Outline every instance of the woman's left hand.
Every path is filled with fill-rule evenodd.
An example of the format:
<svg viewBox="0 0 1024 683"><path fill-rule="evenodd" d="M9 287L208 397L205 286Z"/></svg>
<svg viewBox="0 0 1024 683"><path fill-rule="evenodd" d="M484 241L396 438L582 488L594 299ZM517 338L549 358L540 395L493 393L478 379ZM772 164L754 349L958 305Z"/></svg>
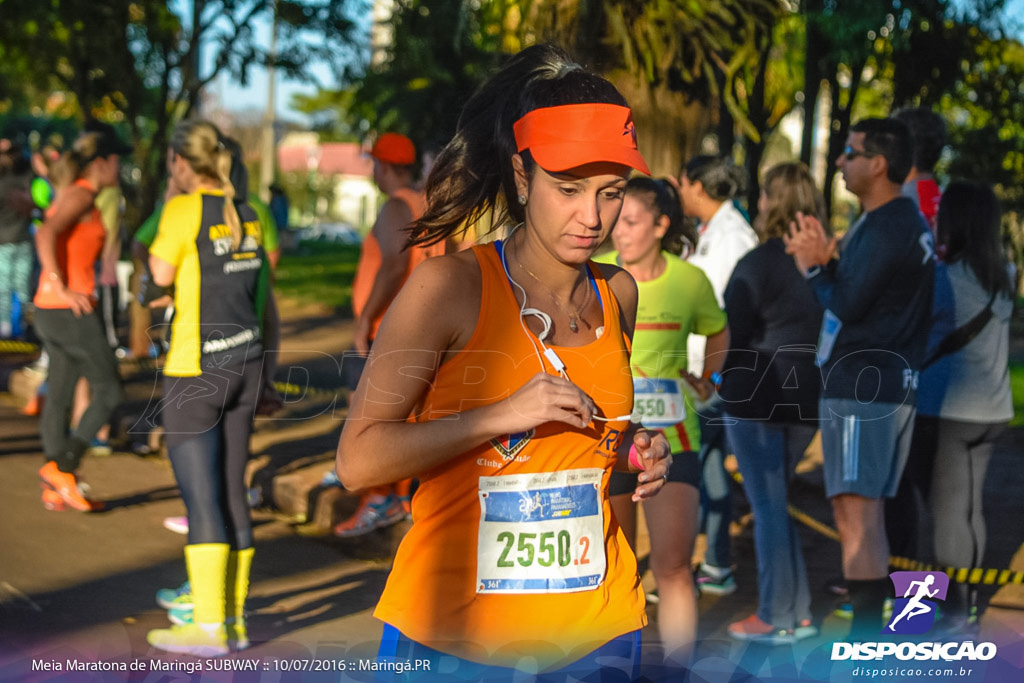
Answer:
<svg viewBox="0 0 1024 683"><path fill-rule="evenodd" d="M273 385L269 381L264 384L254 412L258 416L270 416L282 409L284 405L281 397Z"/></svg>
<svg viewBox="0 0 1024 683"><path fill-rule="evenodd" d="M639 502L655 495L660 491L667 481L668 472L672 462L671 450L667 441L663 434L644 430L638 430L633 437L633 443L644 469L638 474L638 485L632 497L633 502Z"/></svg>
<svg viewBox="0 0 1024 683"><path fill-rule="evenodd" d="M683 380L694 390L701 402L707 402L712 396L715 390L715 385L708 379L699 377L682 369L680 373Z"/></svg>

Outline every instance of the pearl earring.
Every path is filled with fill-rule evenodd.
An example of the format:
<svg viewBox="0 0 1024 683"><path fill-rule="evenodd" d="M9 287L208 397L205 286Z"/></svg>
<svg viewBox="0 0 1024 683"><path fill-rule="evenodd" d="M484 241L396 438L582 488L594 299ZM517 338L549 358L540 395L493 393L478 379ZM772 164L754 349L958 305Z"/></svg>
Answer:
<svg viewBox="0 0 1024 683"><path fill-rule="evenodd" d="M519 194L518 197L518 201L520 205L525 206L526 206L527 202L527 198L525 194Z"/></svg>

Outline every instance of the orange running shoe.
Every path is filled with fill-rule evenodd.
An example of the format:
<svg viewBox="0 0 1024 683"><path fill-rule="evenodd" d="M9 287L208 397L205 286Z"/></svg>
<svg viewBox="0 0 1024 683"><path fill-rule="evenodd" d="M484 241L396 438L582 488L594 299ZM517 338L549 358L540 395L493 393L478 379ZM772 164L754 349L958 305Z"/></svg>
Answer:
<svg viewBox="0 0 1024 683"><path fill-rule="evenodd" d="M39 474L45 486L51 489L58 494L66 505L83 512L94 512L104 509L104 503L97 501L91 501L84 496L79 486L78 480L74 474L60 471L55 461L49 461L39 470Z"/></svg>
<svg viewBox="0 0 1024 683"><path fill-rule="evenodd" d="M19 410L20 414L27 416L37 416L41 414L42 407L45 397L35 392L26 405Z"/></svg>
<svg viewBox="0 0 1024 683"><path fill-rule="evenodd" d="M59 493L44 483L42 485L42 502L45 509L53 511L64 511L66 507L63 499Z"/></svg>

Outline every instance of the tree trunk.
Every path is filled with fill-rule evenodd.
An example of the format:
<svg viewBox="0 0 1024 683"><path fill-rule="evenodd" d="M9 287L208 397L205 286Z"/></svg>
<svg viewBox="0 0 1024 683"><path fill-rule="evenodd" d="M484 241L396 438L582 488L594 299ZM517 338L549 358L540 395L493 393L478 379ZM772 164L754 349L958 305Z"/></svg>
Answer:
<svg viewBox="0 0 1024 683"><path fill-rule="evenodd" d="M821 32L811 16L811 11L819 11L820 0L808 0L804 11L806 38L803 111L804 117L800 148L800 160L808 166L812 166L814 147L814 137L816 117L816 105L821 92L822 72L822 59L827 50L826 43L827 39Z"/></svg>
<svg viewBox="0 0 1024 683"><path fill-rule="evenodd" d="M639 148L652 172L653 177L671 176L677 178L684 162L699 153L701 141L712 127L711 111L698 101L686 98L682 93L669 90L665 85L651 86L633 76L621 72L606 75L620 90L631 106L636 124Z"/></svg>
<svg viewBox="0 0 1024 683"><path fill-rule="evenodd" d="M829 79L830 94L832 100L831 117L823 192L825 193L826 209L830 216L832 212L835 176L837 171L836 162L844 149L851 124L852 111L860 85L866 62L866 57L850 65L850 73L851 83L847 94L845 106L840 106L839 87L837 75L837 69L833 69L833 74Z"/></svg>

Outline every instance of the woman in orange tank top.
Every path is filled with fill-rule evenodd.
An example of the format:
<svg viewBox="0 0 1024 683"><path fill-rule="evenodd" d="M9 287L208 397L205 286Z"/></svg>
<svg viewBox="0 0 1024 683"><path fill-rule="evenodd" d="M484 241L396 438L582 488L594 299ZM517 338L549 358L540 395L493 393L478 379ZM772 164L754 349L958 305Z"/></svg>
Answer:
<svg viewBox="0 0 1024 683"><path fill-rule="evenodd" d="M439 662L456 663L460 679L488 680L538 672L581 677L608 665L635 679L639 672L640 630L647 621L635 561L610 508L606 487L611 470L641 471L634 499L649 498L662 488L671 458L665 438L629 422L633 398L628 354L638 301L635 281L621 268L589 262L616 222L630 169L649 172L637 148L630 109L611 83L582 69L557 48L539 45L519 53L466 103L454 140L440 154L427 180L428 210L413 227L413 245L440 242L489 213L520 224L505 240L421 263L389 308L375 341L339 443L336 469L345 486L358 489L416 476L421 483L412 502L413 526L403 541L375 615L385 623L380 655L392 671L408 676L437 676Z"/></svg>
<svg viewBox="0 0 1024 683"><path fill-rule="evenodd" d="M95 307L95 269L107 234L94 200L100 189L117 186L120 155L129 153L132 148L119 140L112 126L91 121L88 130L79 137L53 170L57 195L35 237L41 273L35 299L34 325L49 356L47 397L41 415L40 430L47 463L39 470L43 488L43 504L49 509L71 508L88 513L102 508L102 504L84 497L75 474L86 448L120 402L122 394L116 360ZM68 419L76 384L81 376L89 381L91 402L74 429L69 429Z"/></svg>

